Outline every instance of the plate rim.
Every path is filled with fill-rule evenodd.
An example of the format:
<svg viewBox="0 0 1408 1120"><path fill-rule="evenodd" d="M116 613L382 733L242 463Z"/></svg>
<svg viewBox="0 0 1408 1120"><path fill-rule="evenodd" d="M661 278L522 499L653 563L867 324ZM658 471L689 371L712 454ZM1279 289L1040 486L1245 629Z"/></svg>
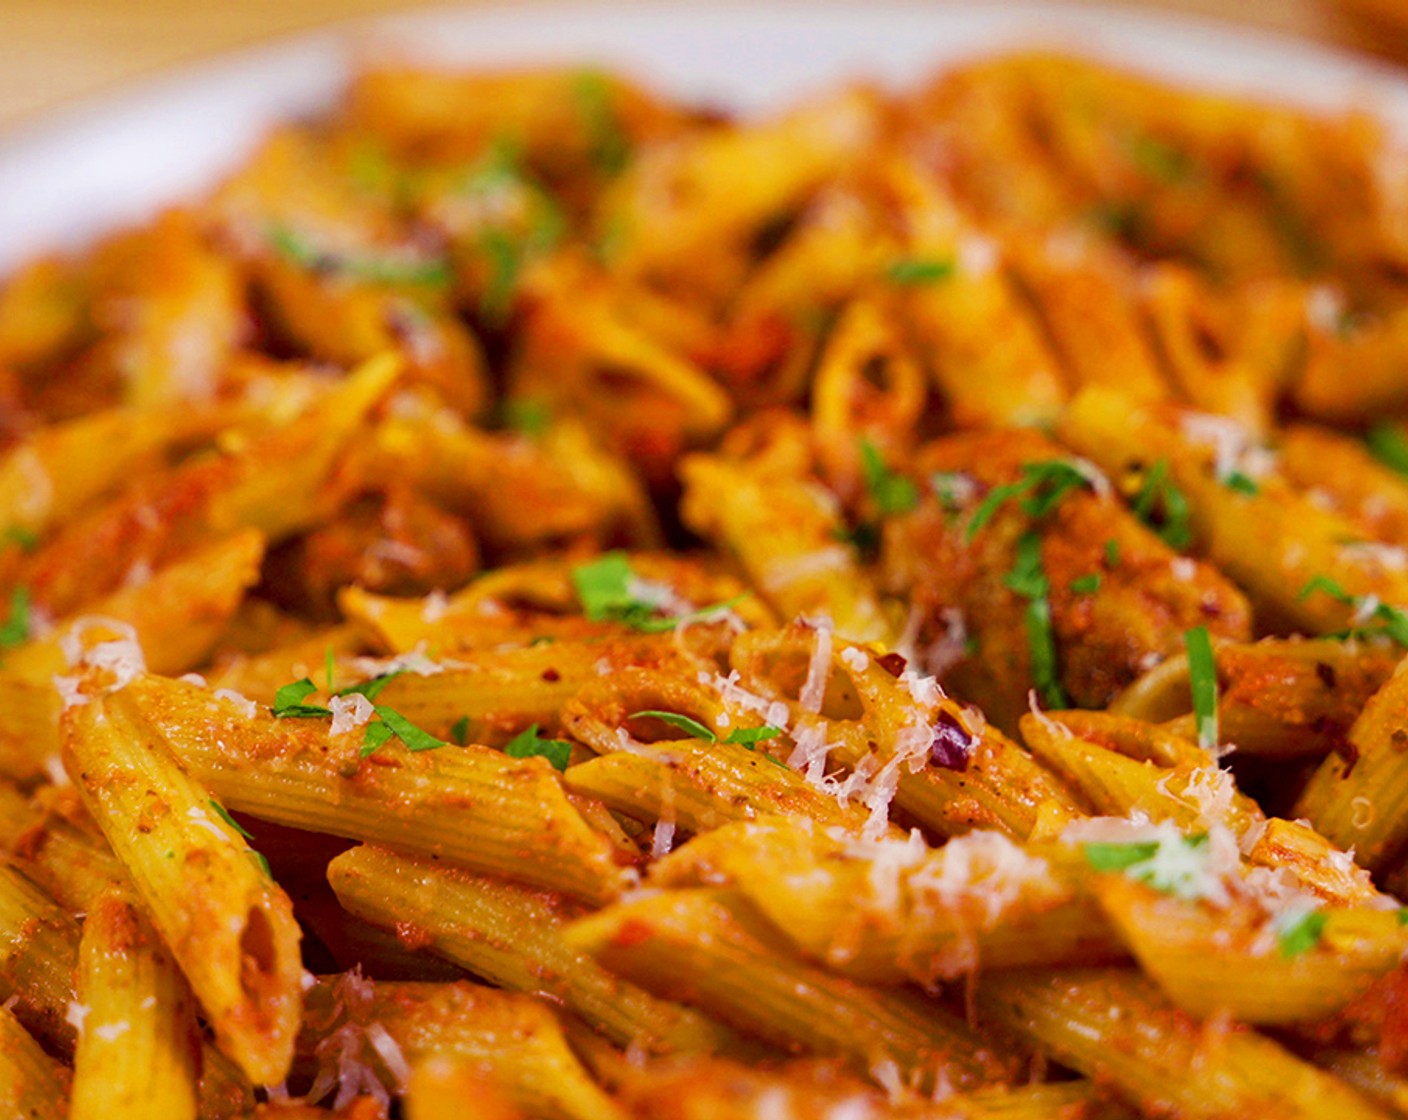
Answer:
<svg viewBox="0 0 1408 1120"><path fill-rule="evenodd" d="M932 70L963 55L947 56L941 35L996 40L987 50L1026 45L1066 49L1209 88L1323 109L1366 107L1395 135L1408 139L1408 74L1383 60L1273 29L1235 24L1201 14L1063 0L962 0L938 4L924 0L880 0L860 6L841 0L500 0L468 4L451 1L359 16L166 65L47 108L0 132L0 280L35 255L79 249L102 233L138 221L209 187L277 120L330 104L358 62L399 51L451 62L467 53L449 42L476 28L489 40L484 54L504 64L533 62L528 52L495 49L493 40L534 29L547 46L538 59L580 58L638 70L600 47L570 46L617 33L624 48L653 38L659 46L689 27L716 43L787 27L839 41L839 29L872 33L872 56L874 44L905 30L920 36L897 53L913 59L916 48L938 59ZM178 172L168 168L143 189L140 167L125 167L124 202L100 205L64 221L56 213L77 208L96 193L61 178L66 165L81 174L102 174L97 157L111 132L119 137L151 121L171 131L190 101L219 104L240 120L230 140L187 132L198 154ZM1240 57L1242 73L1205 78L1214 68L1189 62L1199 43L1214 58ZM790 96L837 80L839 52L832 40L832 57ZM747 97L735 75L733 89L713 94L752 110L777 99ZM645 67L647 80L669 93L684 93ZM1157 65L1151 43L1171 46L1166 67ZM1133 58L1109 58L1112 44L1132 51ZM865 66L851 64L845 72L865 77ZM60 200L39 198L43 184ZM1296 86L1295 74L1318 76Z"/></svg>

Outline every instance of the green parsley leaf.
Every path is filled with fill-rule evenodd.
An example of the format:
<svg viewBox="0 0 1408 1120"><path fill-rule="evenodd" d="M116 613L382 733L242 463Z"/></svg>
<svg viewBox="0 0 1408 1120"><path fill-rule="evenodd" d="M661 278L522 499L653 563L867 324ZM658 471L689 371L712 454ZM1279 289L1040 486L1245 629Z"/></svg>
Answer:
<svg viewBox="0 0 1408 1120"><path fill-rule="evenodd" d="M1302 955L1319 945L1327 919L1326 913L1319 910L1312 910L1297 917L1277 930L1279 951L1283 957L1291 958Z"/></svg>
<svg viewBox="0 0 1408 1120"><path fill-rule="evenodd" d="M1112 570L1119 566L1120 556L1119 540L1114 539L1110 539L1106 541L1104 551L1106 566Z"/></svg>
<svg viewBox="0 0 1408 1120"><path fill-rule="evenodd" d="M870 440L862 438L859 445L860 455L866 488L882 515L887 516L910 512L917 506L919 498L917 488L912 480L889 469L875 446Z"/></svg>
<svg viewBox="0 0 1408 1120"><path fill-rule="evenodd" d="M213 799L207 801L211 807L222 820L239 835L248 840L253 840L252 836L247 830L240 826L225 808Z"/></svg>
<svg viewBox="0 0 1408 1120"><path fill-rule="evenodd" d="M661 632L673 629L685 622L705 618L729 609L746 596L746 592L729 600L702 608L682 617L660 617L658 605L639 598L631 589L637 578L624 552L612 551L571 569L571 579L579 601L587 618L594 621L620 621L644 632Z"/></svg>
<svg viewBox="0 0 1408 1120"><path fill-rule="evenodd" d="M781 729L770 724L755 728L738 728L729 733L723 741L731 744L748 745L778 737L782 734Z"/></svg>
<svg viewBox="0 0 1408 1120"><path fill-rule="evenodd" d="M441 748L447 745L444 741L437 738L420 728L394 709L383 705L376 705L374 711L411 752L416 752Z"/></svg>
<svg viewBox="0 0 1408 1120"><path fill-rule="evenodd" d="M566 771L569 762L572 748L570 743L560 740L544 739L539 736L539 725L534 723L504 746L504 753L513 758L545 757L553 767L560 771Z"/></svg>
<svg viewBox="0 0 1408 1120"><path fill-rule="evenodd" d="M586 123L590 155L593 165L608 176L614 176L623 171L631 159L631 142L623 129L616 110L612 85L608 76L597 70L586 70L577 74L573 87L577 103Z"/></svg>
<svg viewBox="0 0 1408 1120"><path fill-rule="evenodd" d="M32 624L30 596L28 587L19 584L12 590L9 612L4 622L0 626L0 649L10 649L20 646L30 638Z"/></svg>
<svg viewBox="0 0 1408 1120"><path fill-rule="evenodd" d="M1102 581L1100 573L1090 573L1070 581L1069 588L1075 594L1093 594L1098 591Z"/></svg>
<svg viewBox="0 0 1408 1120"><path fill-rule="evenodd" d="M1170 477L1168 460L1160 458L1146 473L1143 484L1132 505L1132 510L1139 519L1152 528L1172 548L1181 551L1191 544L1190 507L1186 498ZM1156 523L1156 516L1161 518L1161 523Z"/></svg>
<svg viewBox="0 0 1408 1120"><path fill-rule="evenodd" d="M659 710L643 710L632 713L628 718L649 717L657 719L693 737L710 743L717 742L718 737L710 728L689 717L671 712Z"/></svg>
<svg viewBox="0 0 1408 1120"><path fill-rule="evenodd" d="M333 647L330 643L325 649L325 663L326 691L332 695L335 685L335 663Z"/></svg>
<svg viewBox="0 0 1408 1120"><path fill-rule="evenodd" d="M363 738L363 744L360 753L361 757L368 757L392 738L394 733L391 727L384 722L371 722L366 725Z"/></svg>
<svg viewBox="0 0 1408 1120"><path fill-rule="evenodd" d="M1408 907L1400 907L1397 911L1398 924L1401 926L1408 925Z"/></svg>
<svg viewBox="0 0 1408 1120"><path fill-rule="evenodd" d="M1022 464L1023 477L1018 481L993 487L971 516L965 531L965 540L970 543L1005 503L1022 497L1020 507L1024 513L1037 518L1046 516L1071 492L1090 483L1086 476L1066 460L1044 460Z"/></svg>
<svg viewBox="0 0 1408 1120"><path fill-rule="evenodd" d="M1402 475L1408 475L1408 439L1399 425L1391 422L1381 422L1370 428L1364 438L1367 447L1372 456L1388 467Z"/></svg>
<svg viewBox="0 0 1408 1120"><path fill-rule="evenodd" d="M441 259L426 260L371 254L356 256L319 250L307 237L286 225L276 224L269 227L267 237L274 250L291 263L313 272L334 274L365 282L393 285L420 285L441 288L448 287L453 281L453 271L448 261Z"/></svg>
<svg viewBox="0 0 1408 1120"><path fill-rule="evenodd" d="M1084 856L1092 868L1100 872L1122 871L1134 865L1147 861L1157 854L1160 845L1158 841L1124 843L1114 842L1088 842L1082 845Z"/></svg>
<svg viewBox="0 0 1408 1120"><path fill-rule="evenodd" d="M1215 750L1219 742L1218 703L1218 683L1215 659L1207 626L1199 626L1186 631L1184 637L1188 660L1191 693L1198 732L1199 745L1206 750Z"/></svg>
<svg viewBox="0 0 1408 1120"><path fill-rule="evenodd" d="M902 257L890 263L884 273L884 277L889 283L901 286L920 286L936 283L950 278L956 273L956 264L952 259L939 258Z"/></svg>
<svg viewBox="0 0 1408 1120"><path fill-rule="evenodd" d="M1163 140L1142 132L1128 138L1127 150L1132 162L1149 177L1165 185L1175 185L1188 179L1194 170L1194 163L1187 153Z"/></svg>
<svg viewBox="0 0 1408 1120"><path fill-rule="evenodd" d="M266 857L260 852L253 849L248 849L248 855L252 862L259 868L266 878L273 879L272 872L269 862Z"/></svg>
<svg viewBox="0 0 1408 1120"><path fill-rule="evenodd" d="M275 716L281 718L314 718L329 717L333 714L329 708L316 705L308 705L301 703L306 697L317 691L317 687L308 677L280 687L276 693L274 705L270 712Z"/></svg>
<svg viewBox="0 0 1408 1120"><path fill-rule="evenodd" d="M523 398L505 401L501 409L506 426L512 430L534 439L543 435L551 425L552 414L548 405L543 401L532 398Z"/></svg>
<svg viewBox="0 0 1408 1120"><path fill-rule="evenodd" d="M459 746L465 746L468 741L470 722L469 715L464 715L451 726L450 733L451 741Z"/></svg>
<svg viewBox="0 0 1408 1120"><path fill-rule="evenodd" d="M363 682L346 687L338 691L335 695L342 696L360 694L370 701L374 701L391 681L408 672L407 668L396 668Z"/></svg>
<svg viewBox="0 0 1408 1120"><path fill-rule="evenodd" d="M1044 704L1051 708L1068 707L1068 700L1060 683L1049 599L1049 583L1042 563L1040 535L1033 531L1025 534L1018 540L1014 567L1002 580L1014 592L1028 600L1025 617L1033 681Z"/></svg>
<svg viewBox="0 0 1408 1120"><path fill-rule="evenodd" d="M1221 479L1224 485L1236 492L1249 496L1255 496L1259 491L1259 486L1251 477L1238 470L1233 470Z"/></svg>
<svg viewBox="0 0 1408 1120"><path fill-rule="evenodd" d="M1408 614L1401 608L1381 602L1370 596L1359 597L1351 595L1335 580L1322 574L1310 579L1297 598L1303 599L1316 592L1324 593L1339 602L1353 608L1356 613L1363 612L1366 607L1373 606L1368 616L1377 624L1371 627L1357 626L1336 636L1348 638L1386 636L1401 646L1408 648Z"/></svg>
<svg viewBox="0 0 1408 1120"><path fill-rule="evenodd" d="M1189 900L1202 897L1206 884L1208 836L1203 834L1192 836L1177 836L1159 840L1123 843L1088 843L1083 845L1085 858L1097 871L1119 872L1162 893Z"/></svg>
<svg viewBox="0 0 1408 1120"><path fill-rule="evenodd" d="M12 526L4 532L3 539L4 543L12 543L18 545L25 553L31 553L36 550L40 542L40 537L38 533L28 528L20 526Z"/></svg>

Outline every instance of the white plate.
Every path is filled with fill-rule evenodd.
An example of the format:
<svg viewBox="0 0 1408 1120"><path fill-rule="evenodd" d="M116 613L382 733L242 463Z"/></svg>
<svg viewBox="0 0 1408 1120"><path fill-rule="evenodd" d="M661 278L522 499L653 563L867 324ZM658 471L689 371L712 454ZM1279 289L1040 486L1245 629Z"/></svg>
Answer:
<svg viewBox="0 0 1408 1120"><path fill-rule="evenodd" d="M118 224L142 219L160 206L197 193L236 163L274 120L329 105L358 59L379 51L467 64L567 61L622 66L667 91L756 111L848 76L864 75L898 85L961 59L1007 47L1044 46L1069 49L1210 87L1246 91L1323 108L1368 107L1408 137L1408 81L1391 69L1359 58L1270 35L1187 18L1044 2L925 4L712 3L551 3L437 8L355 23L179 70L76 107L0 137L0 276L37 251L75 246Z"/></svg>

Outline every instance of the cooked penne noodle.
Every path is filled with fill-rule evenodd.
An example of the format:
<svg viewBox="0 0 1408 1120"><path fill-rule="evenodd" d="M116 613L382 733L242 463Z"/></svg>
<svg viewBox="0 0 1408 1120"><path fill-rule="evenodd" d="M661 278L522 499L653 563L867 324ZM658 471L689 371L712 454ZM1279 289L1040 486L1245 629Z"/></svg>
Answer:
<svg viewBox="0 0 1408 1120"><path fill-rule="evenodd" d="M191 1120L197 1115L198 1050L193 1000L182 973L132 901L118 891L100 896L86 916L78 958L76 1001L83 1008L75 1057L69 1116L73 1119L159 1115Z"/></svg>
<svg viewBox="0 0 1408 1120"><path fill-rule="evenodd" d="M216 802L142 722L136 706L122 690L71 707L64 716L64 760L85 803L124 869L160 937L180 967L223 1048L255 1084L277 1083L288 1073L300 1010L300 935L288 898Z"/></svg>
<svg viewBox="0 0 1408 1120"><path fill-rule="evenodd" d="M68 1087L70 1078L68 1070L44 1051L39 1044L25 1029L9 1008L0 1008L0 1105L8 1114L30 1120L61 1120L68 1115Z"/></svg>

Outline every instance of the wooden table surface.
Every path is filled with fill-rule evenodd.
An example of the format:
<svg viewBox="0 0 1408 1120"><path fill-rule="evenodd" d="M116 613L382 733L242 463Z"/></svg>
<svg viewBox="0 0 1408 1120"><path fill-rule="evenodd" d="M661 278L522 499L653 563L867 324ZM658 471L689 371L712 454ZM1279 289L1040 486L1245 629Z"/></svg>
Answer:
<svg viewBox="0 0 1408 1120"><path fill-rule="evenodd" d="M0 128L55 106L171 64L350 17L362 16L419 5L424 0L0 0ZM1370 53L1408 65L1408 0L1127 0L1132 5L1214 16Z"/></svg>

